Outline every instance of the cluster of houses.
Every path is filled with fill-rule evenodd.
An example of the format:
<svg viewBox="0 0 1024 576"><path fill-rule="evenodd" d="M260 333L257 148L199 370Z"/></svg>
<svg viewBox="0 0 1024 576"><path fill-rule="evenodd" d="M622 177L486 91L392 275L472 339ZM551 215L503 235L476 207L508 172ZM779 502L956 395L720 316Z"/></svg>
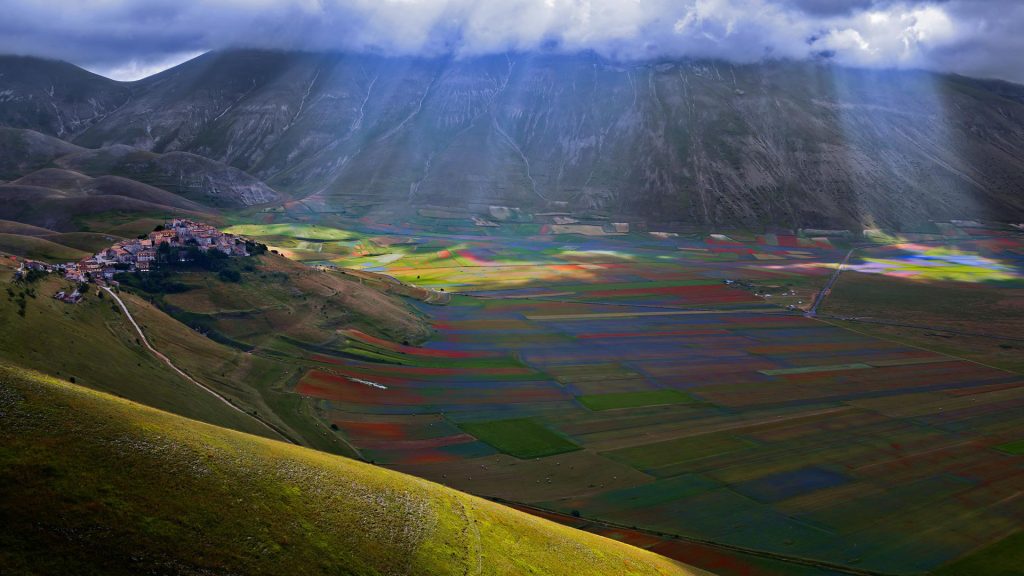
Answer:
<svg viewBox="0 0 1024 576"><path fill-rule="evenodd" d="M114 282L114 275L121 272L149 272L156 264L160 252L168 259L183 262L188 260L188 249L194 247L201 251L217 250L229 256L249 256L245 241L235 235L224 233L210 225L185 219L176 219L141 238L121 241L81 261L62 264L50 264L27 259L22 265L28 269L61 274L69 280L82 283L91 281L103 285Z"/></svg>

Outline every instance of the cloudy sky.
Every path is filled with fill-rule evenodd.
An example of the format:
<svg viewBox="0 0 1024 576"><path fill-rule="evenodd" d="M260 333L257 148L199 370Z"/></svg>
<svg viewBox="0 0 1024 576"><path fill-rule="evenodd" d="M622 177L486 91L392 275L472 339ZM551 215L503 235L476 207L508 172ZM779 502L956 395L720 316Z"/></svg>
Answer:
<svg viewBox="0 0 1024 576"><path fill-rule="evenodd" d="M0 0L0 52L62 58L118 80L140 78L209 50L237 46L317 50L374 51L378 53L467 56L511 50L595 51L610 57L627 59L666 56L716 57L745 62L771 57L804 58L824 55L846 65L923 68L1024 82L1024 0L67 0L52 2L33 0Z"/></svg>

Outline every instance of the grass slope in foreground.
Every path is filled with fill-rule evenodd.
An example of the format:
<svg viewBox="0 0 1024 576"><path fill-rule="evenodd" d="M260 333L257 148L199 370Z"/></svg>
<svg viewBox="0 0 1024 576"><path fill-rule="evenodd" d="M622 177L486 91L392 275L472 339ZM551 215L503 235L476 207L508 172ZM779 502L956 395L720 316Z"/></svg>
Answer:
<svg viewBox="0 0 1024 576"><path fill-rule="evenodd" d="M196 422L22 369L0 364L0 485L5 487L0 503L0 572L43 574L283 574L465 574L628 575L701 573L649 552L562 526L417 478L327 454Z"/></svg>

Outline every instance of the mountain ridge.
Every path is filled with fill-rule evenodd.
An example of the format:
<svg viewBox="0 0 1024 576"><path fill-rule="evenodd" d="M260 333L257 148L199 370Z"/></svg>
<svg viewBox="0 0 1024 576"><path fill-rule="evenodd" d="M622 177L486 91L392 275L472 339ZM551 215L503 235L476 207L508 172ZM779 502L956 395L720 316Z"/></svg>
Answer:
<svg viewBox="0 0 1024 576"><path fill-rule="evenodd" d="M414 59L352 54L238 50L208 53L156 75L117 88L131 91L131 99L83 126L70 140L90 148L124 144L155 152L187 151L234 166L315 207L329 210L355 202L461 204L484 209L490 205L612 213L650 220L749 226L914 226L930 220L965 218L1024 220L1024 200L1017 193L1024 179L1024 86L927 72L848 69L817 62L774 61L741 65L710 60L613 62L594 55L510 54L462 59Z"/></svg>

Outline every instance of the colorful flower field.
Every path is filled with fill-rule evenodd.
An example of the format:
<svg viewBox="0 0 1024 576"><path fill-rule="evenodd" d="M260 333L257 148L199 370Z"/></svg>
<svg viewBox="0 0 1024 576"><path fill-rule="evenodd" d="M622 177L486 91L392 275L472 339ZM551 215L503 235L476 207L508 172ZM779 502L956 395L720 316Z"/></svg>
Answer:
<svg viewBox="0 0 1024 576"><path fill-rule="evenodd" d="M1024 280L1024 248L1015 238L994 238L996 239L962 241L951 244L935 245L908 243L897 244L877 249L868 250L850 269L855 271L924 281L989 282Z"/></svg>
<svg viewBox="0 0 1024 576"><path fill-rule="evenodd" d="M326 418L369 460L481 495L532 505L589 529L638 544L723 574L834 574L838 570L908 574L925 573L1013 535L1024 525L1024 450L1015 449L1024 438L1024 376L861 334L781 308L725 280L774 280L795 277L822 284L846 252L826 242L803 242L777 237L748 240L631 236L621 237L421 237L412 242L374 244L395 257L353 256L348 265L379 270L401 280L457 294L446 307L417 304L438 332L423 348L396 345L352 332L346 356L314 356L296 391L318 401ZM887 273L897 268L930 279L934 267L985 268L996 274L1020 275L1019 240L950 248L894 245L853 264ZM346 266L345 257L323 261ZM777 559L802 559L798 567ZM698 545L709 540L728 548Z"/></svg>

